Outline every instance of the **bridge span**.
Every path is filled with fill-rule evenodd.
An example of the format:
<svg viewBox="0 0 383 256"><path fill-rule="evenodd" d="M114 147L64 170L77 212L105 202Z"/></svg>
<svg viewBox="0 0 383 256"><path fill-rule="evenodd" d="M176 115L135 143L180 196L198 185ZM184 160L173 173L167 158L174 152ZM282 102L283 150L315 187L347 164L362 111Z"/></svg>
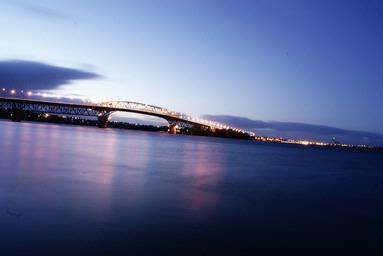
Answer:
<svg viewBox="0 0 383 256"><path fill-rule="evenodd" d="M161 107L135 102L125 101L110 101L98 103L83 103L55 102L51 101L32 99L11 98L7 97L0 97L0 109L12 110L11 119L15 121L21 121L20 111L25 111L63 115L82 116L97 117L98 123L98 127L102 128L106 128L111 114L115 112L127 112L159 117L165 119L169 124L169 132L174 134L181 129L186 129L197 130L201 132L207 132L225 131L252 136L255 134L244 130L229 126L224 124L198 118L197 118Z"/></svg>

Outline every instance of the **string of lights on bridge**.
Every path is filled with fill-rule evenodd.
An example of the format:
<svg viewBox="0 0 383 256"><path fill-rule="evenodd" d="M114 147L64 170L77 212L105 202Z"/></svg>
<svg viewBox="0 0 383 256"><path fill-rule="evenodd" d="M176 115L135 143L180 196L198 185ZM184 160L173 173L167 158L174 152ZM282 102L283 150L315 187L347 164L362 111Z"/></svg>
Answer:
<svg viewBox="0 0 383 256"><path fill-rule="evenodd" d="M94 104L113 107L121 107L121 103L127 108L146 111L149 113L152 112L164 114L172 116L187 121L204 125L209 126L216 129L225 130L231 130L239 133L248 134L251 136L255 136L255 133L251 132L224 124L217 122L200 118L195 117L177 112L168 110L169 109L149 105L140 103L130 102L108 101L100 101L100 102L87 98L83 97L62 95L49 92L40 91L32 90L23 90L9 89L3 87L0 94L7 97L27 99L44 98L48 100L53 100L57 102L59 100L63 100L68 103L69 102L80 102L86 104Z"/></svg>
<svg viewBox="0 0 383 256"><path fill-rule="evenodd" d="M34 97L56 100L77 101L85 103L95 103L95 101L85 97L82 97L70 95L70 96L66 95L62 95L49 92L32 90L26 90L20 89L22 90L10 89L2 87L0 93L1 95L6 96L17 98L36 98Z"/></svg>

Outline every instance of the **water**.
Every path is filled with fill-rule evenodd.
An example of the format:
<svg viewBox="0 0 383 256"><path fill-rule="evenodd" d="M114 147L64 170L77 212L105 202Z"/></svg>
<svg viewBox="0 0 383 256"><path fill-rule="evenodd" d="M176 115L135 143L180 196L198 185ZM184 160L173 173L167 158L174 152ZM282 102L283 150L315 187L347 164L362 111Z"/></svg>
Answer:
<svg viewBox="0 0 383 256"><path fill-rule="evenodd" d="M0 121L0 255L70 255L89 254L156 255L160 254L195 255L208 255L228 253L234 255L253 254L257 252L305 252L311 255L315 252L361 252L365 255L382 252L383 236L383 157L380 153L357 152L326 149L314 149L301 146L262 144L251 141L200 137L178 136L156 133L35 123L18 123Z"/></svg>

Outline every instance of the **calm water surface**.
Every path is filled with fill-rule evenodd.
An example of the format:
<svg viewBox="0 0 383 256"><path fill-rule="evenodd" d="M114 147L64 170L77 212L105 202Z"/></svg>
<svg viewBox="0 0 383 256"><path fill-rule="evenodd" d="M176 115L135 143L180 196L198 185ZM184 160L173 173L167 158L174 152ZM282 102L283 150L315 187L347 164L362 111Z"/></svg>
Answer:
<svg viewBox="0 0 383 256"><path fill-rule="evenodd" d="M153 255L164 254L218 255L225 253L235 255L294 250L311 254L315 252L361 252L365 255L380 254L383 244L383 155L377 153L357 152L309 148L301 146L261 144L252 141L184 136L173 136L167 134L34 123L16 123L0 120L0 255L77 255L86 253L93 254Z"/></svg>

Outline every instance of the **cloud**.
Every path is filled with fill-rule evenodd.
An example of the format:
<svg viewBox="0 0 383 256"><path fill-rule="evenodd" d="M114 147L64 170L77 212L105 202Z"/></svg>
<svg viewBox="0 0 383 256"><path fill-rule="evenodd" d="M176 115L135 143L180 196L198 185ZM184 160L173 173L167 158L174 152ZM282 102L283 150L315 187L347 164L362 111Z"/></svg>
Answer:
<svg viewBox="0 0 383 256"><path fill-rule="evenodd" d="M20 2L18 3L17 3L20 8L27 13L40 18L57 19L65 19L70 17L66 14L55 9L46 6L38 5L33 3L27 2Z"/></svg>
<svg viewBox="0 0 383 256"><path fill-rule="evenodd" d="M17 89L40 90L50 90L58 88L59 86L67 84L74 80L91 79L100 78L100 75L93 73L77 69L56 66L39 62L20 60L5 60L0 62L0 87L3 87Z"/></svg>
<svg viewBox="0 0 383 256"><path fill-rule="evenodd" d="M328 126L303 123L287 122L253 120L248 118L225 115L205 115L204 118L215 121L229 124L233 126L248 130L254 131L259 135L281 137L296 139L304 139L325 141L329 141L335 136L339 141L347 143L365 144L376 145L383 145L383 135L381 134L363 131L359 131L343 129Z"/></svg>

